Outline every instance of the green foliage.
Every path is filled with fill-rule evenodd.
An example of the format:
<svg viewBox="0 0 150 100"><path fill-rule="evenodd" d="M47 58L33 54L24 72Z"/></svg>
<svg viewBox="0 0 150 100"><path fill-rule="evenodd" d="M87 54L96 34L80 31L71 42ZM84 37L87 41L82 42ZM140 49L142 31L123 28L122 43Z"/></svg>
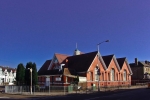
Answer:
<svg viewBox="0 0 150 100"><path fill-rule="evenodd" d="M74 82L72 83L77 84L78 84L79 80L79 76L77 74L77 78L74 78Z"/></svg>
<svg viewBox="0 0 150 100"><path fill-rule="evenodd" d="M32 77L33 85L37 85L38 79L38 77L36 65L34 62L32 65L33 72L32 73L33 79Z"/></svg>
<svg viewBox="0 0 150 100"><path fill-rule="evenodd" d="M25 71L25 69L22 63L20 63L17 67L16 77L17 85L22 85L24 81Z"/></svg>
<svg viewBox="0 0 150 100"><path fill-rule="evenodd" d="M26 65L25 74L25 83L26 85L30 85L30 80L31 76L30 78L30 72L29 68L32 68L32 62L28 62Z"/></svg>
<svg viewBox="0 0 150 100"><path fill-rule="evenodd" d="M32 67L32 85L37 85L38 78L37 71L36 64L31 62L28 62L26 65L25 75L25 79L26 83L25 81L26 85L30 85L31 83L31 74L30 70Z"/></svg>

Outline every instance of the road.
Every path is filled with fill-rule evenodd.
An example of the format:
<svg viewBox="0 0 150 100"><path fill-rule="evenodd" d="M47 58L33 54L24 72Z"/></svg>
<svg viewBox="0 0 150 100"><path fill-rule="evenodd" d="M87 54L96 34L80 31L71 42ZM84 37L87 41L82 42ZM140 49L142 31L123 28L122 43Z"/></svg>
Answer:
<svg viewBox="0 0 150 100"><path fill-rule="evenodd" d="M122 91L118 92L114 92L100 93L87 94L83 94L79 95L80 94L72 95L65 96L55 97L45 97L40 99L45 100L150 100L150 89L136 89L134 90ZM40 98L36 99L38 100Z"/></svg>
<svg viewBox="0 0 150 100"><path fill-rule="evenodd" d="M14 99L25 100L150 100L150 89L144 89L146 88L142 89L144 88L140 89L128 90L123 91L109 92L101 93L103 92L98 93L84 94L73 94L62 96L49 96L45 97L47 96L42 97L44 96L34 97L29 96L23 97L17 97L20 95L16 95L16 97L13 95L9 96L11 95L4 95L2 96L6 98L0 98L0 100L10 100ZM11 97L12 96L14 97Z"/></svg>

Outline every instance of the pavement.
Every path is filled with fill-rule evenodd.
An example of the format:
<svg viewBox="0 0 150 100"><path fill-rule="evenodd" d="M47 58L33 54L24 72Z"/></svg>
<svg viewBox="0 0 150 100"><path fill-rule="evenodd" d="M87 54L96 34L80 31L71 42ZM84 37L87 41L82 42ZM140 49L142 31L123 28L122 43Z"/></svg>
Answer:
<svg viewBox="0 0 150 100"><path fill-rule="evenodd" d="M29 93L25 94L19 94L11 93L13 94L0 93L0 100L9 100L7 99L13 100L17 100L15 99L20 100L36 100L40 98L49 98L68 97L68 96L71 97L69 96L73 97L80 96L84 97L85 96L86 98L87 94L90 95L96 95L101 96L110 95L116 93L114 94L119 93L123 93L129 91L131 91L137 89L143 89L148 87L146 86L133 86L127 89L122 89L110 91L106 91L96 92L98 91L90 92L79 92L75 93L77 92L71 93L67 93L61 92L57 93L59 92L46 93L48 94L44 93L38 93L31 95Z"/></svg>

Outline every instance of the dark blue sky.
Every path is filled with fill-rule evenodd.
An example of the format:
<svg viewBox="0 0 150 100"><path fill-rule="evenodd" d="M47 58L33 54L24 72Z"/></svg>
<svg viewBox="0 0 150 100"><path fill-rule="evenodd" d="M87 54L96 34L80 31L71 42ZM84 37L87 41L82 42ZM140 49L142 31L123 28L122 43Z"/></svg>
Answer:
<svg viewBox="0 0 150 100"><path fill-rule="evenodd" d="M37 63L38 70L46 60L52 58L54 53L61 53L65 54L72 55L75 48L76 41L78 44L78 49L83 52L89 52L97 50L97 43L108 39L111 41L108 43L104 43L100 45L100 49L101 55L115 54L117 58L123 57L127 57L129 62L133 62L135 57L142 61L146 60L150 60L150 0L0 0L0 65L5 66L16 67L20 63L25 64L30 61Z"/></svg>

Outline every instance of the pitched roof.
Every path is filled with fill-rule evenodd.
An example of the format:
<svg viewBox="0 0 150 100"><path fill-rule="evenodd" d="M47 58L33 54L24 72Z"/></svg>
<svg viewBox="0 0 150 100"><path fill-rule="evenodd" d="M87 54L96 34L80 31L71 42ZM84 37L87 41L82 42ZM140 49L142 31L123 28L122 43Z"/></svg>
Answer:
<svg viewBox="0 0 150 100"><path fill-rule="evenodd" d="M117 58L117 61L120 67L121 70L126 59L125 57L123 58Z"/></svg>
<svg viewBox="0 0 150 100"><path fill-rule="evenodd" d="M55 53L55 55L59 63L61 63L70 55L61 54Z"/></svg>
<svg viewBox="0 0 150 100"><path fill-rule="evenodd" d="M107 68L108 68L109 65L114 55L109 55L105 56L102 56L103 59L105 63Z"/></svg>
<svg viewBox="0 0 150 100"><path fill-rule="evenodd" d="M142 61L138 62L140 63L144 66L145 66L149 67L150 65L146 64L143 60L143 63Z"/></svg>
<svg viewBox="0 0 150 100"><path fill-rule="evenodd" d="M66 58L68 62L67 61L68 67L71 71L71 68L73 71L73 69L77 72L82 72L87 71L94 59L97 53L97 51L94 52L86 53L85 54L72 56Z"/></svg>
<svg viewBox="0 0 150 100"><path fill-rule="evenodd" d="M51 63L51 60L46 60L45 62L39 70L38 73L38 75L45 75L45 70L46 72L48 68L50 63Z"/></svg>
<svg viewBox="0 0 150 100"><path fill-rule="evenodd" d="M132 63L128 64L132 67L144 67L145 66L149 67L149 65L144 62L140 61L138 61L138 66L135 65L137 64L134 63Z"/></svg>
<svg viewBox="0 0 150 100"><path fill-rule="evenodd" d="M8 72L12 72L10 71L15 72L16 70L16 68L6 67L0 66L1 69L2 67L2 71L5 71L6 68Z"/></svg>
<svg viewBox="0 0 150 100"><path fill-rule="evenodd" d="M38 72L38 75L61 75L62 73L63 72L58 69L53 69L55 70L45 70L41 72Z"/></svg>
<svg viewBox="0 0 150 100"><path fill-rule="evenodd" d="M57 59L59 64L60 64L70 55L61 54L55 53L52 60L47 69L51 69L55 59Z"/></svg>

